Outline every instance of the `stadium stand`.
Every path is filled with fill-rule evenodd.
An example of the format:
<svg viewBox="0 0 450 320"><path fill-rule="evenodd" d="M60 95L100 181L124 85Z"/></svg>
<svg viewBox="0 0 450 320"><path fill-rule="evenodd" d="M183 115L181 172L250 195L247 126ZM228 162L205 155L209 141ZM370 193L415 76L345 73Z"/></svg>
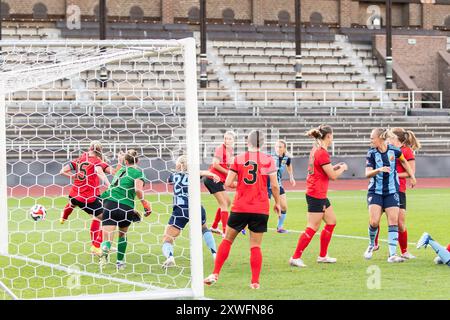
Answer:
<svg viewBox="0 0 450 320"><path fill-rule="evenodd" d="M274 133L273 140L277 137L293 141L291 150L295 156L305 156L307 151L304 145L308 140L298 134L320 123L328 123L336 127L335 139L343 142L333 150L335 155L359 156L365 153L368 145L351 143L355 141L367 140L371 128L394 124L415 130L420 139L450 139L449 116L405 116L405 108L411 107L399 96L380 96L375 93L383 89L384 80L384 68L374 56L369 38L382 30L371 31L354 28L340 29L323 26L304 26L303 49L303 74L305 85L302 94L294 91L295 65L294 32L293 27L211 24L208 28L209 63L208 70L208 90L199 91L200 115L203 131L207 132L217 127L217 121L223 123L224 128L244 132L250 128L264 128ZM126 90L139 84L142 89L151 90L156 85L145 76L151 72L158 80L158 87L167 90L160 95L183 101L182 73L157 64L151 65L151 69L145 68L148 64L135 61L125 65L108 64L105 80L97 72L85 71L76 79L66 79L45 85L47 92L42 107L49 110L56 107L68 110L64 118L49 118L49 124L39 128L39 137L22 151L21 158L33 157L33 150L57 148L58 152L49 152L46 156L65 158L68 152L60 143L65 130L70 127L72 137L85 137L88 129L91 135L113 140L117 138L99 123L93 126L86 114L88 106L76 105L76 93L65 90L77 80L80 88L99 90L99 98L103 88L115 89L118 93L107 98L114 103L128 103L130 112L116 115L125 118L133 112L133 97L124 98ZM79 30L68 30L63 21L30 23L26 27L10 22L3 26L4 39L98 38L98 23L86 21ZM111 38L182 38L199 34L186 24L167 24L121 23L109 25L108 33ZM33 128L27 129L29 123L39 119L34 112L37 105L23 106L19 102L10 105L8 134L20 134L26 141L37 135ZM170 154L158 145L160 135L171 135L170 125L158 126L157 117L145 128L138 124L129 126L136 134L120 137L120 141L139 145L141 130L153 132L155 148L144 151L151 156L166 157ZM446 142L439 144L426 144L422 152L429 154L450 154L450 144ZM42 91L29 93L38 101L42 101ZM104 116L114 113L112 109L101 109ZM10 97L14 101L20 101L22 92ZM388 103L394 101L398 104L384 105L379 103L381 99ZM395 30L404 33L417 32L411 30ZM45 152L39 152L39 157L46 157ZM203 139L209 142L211 137L205 135ZM329 91L322 100L323 90ZM435 30L423 33L436 34ZM182 62L176 60L171 63L178 64ZM10 153L9 157L20 157ZM168 113L178 110L168 109Z"/></svg>

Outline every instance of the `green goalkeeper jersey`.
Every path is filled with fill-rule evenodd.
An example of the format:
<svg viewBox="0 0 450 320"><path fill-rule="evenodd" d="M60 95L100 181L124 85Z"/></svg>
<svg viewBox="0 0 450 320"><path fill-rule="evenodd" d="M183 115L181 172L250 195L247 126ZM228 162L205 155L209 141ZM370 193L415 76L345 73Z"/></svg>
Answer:
<svg viewBox="0 0 450 320"><path fill-rule="evenodd" d="M115 175L112 182L109 187L101 196L102 199L117 202L121 204L126 205L134 209L135 205L134 199L136 195L135 184L135 180L140 179L145 183L146 179L144 173L140 170L136 168L132 167L122 167Z"/></svg>

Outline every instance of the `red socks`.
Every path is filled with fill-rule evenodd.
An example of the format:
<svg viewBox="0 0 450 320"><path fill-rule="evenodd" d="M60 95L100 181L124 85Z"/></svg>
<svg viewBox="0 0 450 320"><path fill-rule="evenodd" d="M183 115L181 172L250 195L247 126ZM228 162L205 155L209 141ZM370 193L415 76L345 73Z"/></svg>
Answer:
<svg viewBox="0 0 450 320"><path fill-rule="evenodd" d="M320 236L320 257L326 257L328 249L329 244L331 240L332 234L335 227L335 225L328 225L327 223L323 229Z"/></svg>
<svg viewBox="0 0 450 320"><path fill-rule="evenodd" d="M408 243L407 241L408 237L407 235L407 231L406 228L404 232L399 231L398 234L398 242L402 253L403 255L406 251L407 252Z"/></svg>
<svg viewBox="0 0 450 320"><path fill-rule="evenodd" d="M307 247L314 236L316 232L316 231L310 228L306 228L305 232L300 236L295 252L292 258L295 259L301 258L303 252L306 247Z"/></svg>
<svg viewBox="0 0 450 320"><path fill-rule="evenodd" d="M259 278L261 270L262 264L262 255L261 248L259 247L253 247L251 248L250 261L252 276L251 283L259 283Z"/></svg>
<svg viewBox="0 0 450 320"><path fill-rule="evenodd" d="M221 217L223 233L225 234L227 225L227 223L229 215L227 211L221 211Z"/></svg>
<svg viewBox="0 0 450 320"><path fill-rule="evenodd" d="M92 244L94 247L99 248L101 243L102 243L102 232L100 228L101 223L99 220L95 219L93 219L91 223L90 232L90 233Z"/></svg>
<svg viewBox="0 0 450 320"><path fill-rule="evenodd" d="M73 212L74 208L75 207L72 207L71 203L67 203L63 210L63 214L62 218L63 220L67 220L70 214Z"/></svg>
<svg viewBox="0 0 450 320"><path fill-rule="evenodd" d="M216 229L218 228L218 223L220 222L221 218L221 208L218 208L216 212L215 218L213 223L211 227L211 228Z"/></svg>
<svg viewBox="0 0 450 320"><path fill-rule="evenodd" d="M216 256L215 263L215 265L213 273L215 274L219 274L222 267L224 263L227 259L228 258L232 243L228 240L224 239L219 246Z"/></svg>

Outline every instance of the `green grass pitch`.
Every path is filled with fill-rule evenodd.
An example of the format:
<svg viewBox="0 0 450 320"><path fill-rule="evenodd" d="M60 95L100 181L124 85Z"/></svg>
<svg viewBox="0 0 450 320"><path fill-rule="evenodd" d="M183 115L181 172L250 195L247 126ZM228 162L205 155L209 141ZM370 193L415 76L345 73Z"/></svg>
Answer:
<svg viewBox="0 0 450 320"><path fill-rule="evenodd" d="M364 191L340 191L330 192L329 196L337 216L337 225L328 253L339 260L336 265L320 265L315 262L319 251L319 231L303 255L307 268L297 269L288 266L288 260L295 248L299 235L306 225L306 205L303 192L291 192L287 194L289 208L285 226L291 233L278 235L274 230L276 226L276 215L272 213L269 222L269 232L263 237L263 265L260 290L249 289L250 276L248 236L239 235L232 248L229 258L225 264L217 284L205 288L205 297L216 299L450 299L450 268L433 264L434 253L431 248L417 250L413 244L425 230L430 233L436 240L446 246L449 242L450 213L447 202L450 197L450 189L419 189L408 191L408 215L407 220L410 250L418 258L401 264L387 264L387 244L381 241L381 248L370 261L363 260L362 255L367 246L367 234L368 216ZM89 247L88 216L82 212L74 212L69 224L58 225L59 210L65 205L66 198L18 199L10 199L8 205L12 208L10 226L11 236L10 253L23 255L40 260L45 255L44 260L55 265L77 266L88 273L81 276L77 288L66 288L71 275L65 270L56 270L49 267L10 258L0 257L0 279L22 298L29 298L116 292L143 289L134 283L146 283L168 288L185 287L189 282L188 239L183 238L176 242L177 266L166 273L159 267L164 258L161 253L160 240L168 217L171 195L160 195L158 202L154 195L148 198L154 202L154 214L143 223L135 225L129 235L129 242L126 271L116 272L112 263L102 274L119 279L126 279L130 283L124 283L93 277L88 274L100 274L97 263L87 252ZM36 202L49 208L47 220L36 223L26 216L26 209ZM212 196L205 194L201 198L207 211L209 225L214 216L216 204ZM212 271L213 263L210 254L204 249L204 270L205 277ZM380 239L386 239L387 233L386 217L382 217ZM374 278L379 279L379 288L373 288ZM1 290L0 299L9 299ZM216 236L217 246L221 239ZM110 261L115 262L115 254Z"/></svg>

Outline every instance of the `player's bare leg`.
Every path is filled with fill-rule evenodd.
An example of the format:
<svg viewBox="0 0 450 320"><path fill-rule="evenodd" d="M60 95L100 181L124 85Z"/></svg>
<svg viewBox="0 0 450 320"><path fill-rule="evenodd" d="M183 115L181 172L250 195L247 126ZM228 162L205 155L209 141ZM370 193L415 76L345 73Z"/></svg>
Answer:
<svg viewBox="0 0 450 320"><path fill-rule="evenodd" d="M203 280L206 285L211 285L217 282L219 274L223 265L227 259L231 248L232 244L239 233L240 232L230 227L227 227L226 232L224 238L219 246L216 257L215 262L213 273L208 276L208 277Z"/></svg>
<svg viewBox="0 0 450 320"><path fill-rule="evenodd" d="M178 237L181 231L177 228L169 224L166 228L164 235L163 240L162 250L163 254L166 258L165 262L162 264L162 268L166 269L172 267L176 266L174 255L174 251L173 244L174 240Z"/></svg>
<svg viewBox="0 0 450 320"><path fill-rule="evenodd" d="M323 218L325 225L321 233L320 238L320 254L316 261L319 263L336 263L337 259L328 256L328 247L331 240L334 229L336 225L336 218L332 205L325 210Z"/></svg>
<svg viewBox="0 0 450 320"><path fill-rule="evenodd" d="M226 226L228 219L229 214L228 213L228 209L231 204L231 201L226 191L220 191L222 192L217 192L213 194L217 201L219 206L220 211L219 213L219 209L216 213L216 215L213 223L211 229L212 232L224 236L226 230ZM221 231L218 227L218 223L222 221L222 229Z"/></svg>

